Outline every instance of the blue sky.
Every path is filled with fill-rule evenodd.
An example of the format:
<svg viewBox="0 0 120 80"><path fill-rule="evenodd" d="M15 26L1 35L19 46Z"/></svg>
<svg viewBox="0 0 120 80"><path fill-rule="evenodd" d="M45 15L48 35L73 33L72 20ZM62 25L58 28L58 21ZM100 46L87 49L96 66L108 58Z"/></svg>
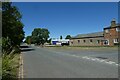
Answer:
<svg viewBox="0 0 120 80"><path fill-rule="evenodd" d="M63 38L67 36L65 35L71 34L69 35L74 36L78 34L81 34L94 32L103 31L103 28L109 26L112 19L115 18L118 20L118 3L116 2L43 2L14 2L13 5L17 6L22 15L22 21L24 25L24 29L25 33L26 36L30 35L34 28L47 28L50 32L50 37L53 38L59 38L60 35L64 36L63 37Z"/></svg>

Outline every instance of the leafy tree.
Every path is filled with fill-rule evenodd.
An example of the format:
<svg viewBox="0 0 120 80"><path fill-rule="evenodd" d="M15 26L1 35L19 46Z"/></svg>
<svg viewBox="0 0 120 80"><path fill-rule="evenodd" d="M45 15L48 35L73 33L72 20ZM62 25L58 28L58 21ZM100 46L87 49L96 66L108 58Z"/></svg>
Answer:
<svg viewBox="0 0 120 80"><path fill-rule="evenodd" d="M3 79L7 78L5 79L15 80L10 78L16 78L17 76L18 75L14 74L15 70L17 67L13 65L14 60L12 59L16 56L14 55L20 51L19 47L20 45L20 44L24 38L24 34L23 27L24 26L21 21L22 16L21 15L17 8L18 7L12 6L12 3L10 2L3 2L2 5L2 54L3 52L2 57L2 74L3 72L2 77Z"/></svg>
<svg viewBox="0 0 120 80"><path fill-rule="evenodd" d="M32 42L31 36L27 36L25 42L29 44L33 43Z"/></svg>
<svg viewBox="0 0 120 80"><path fill-rule="evenodd" d="M65 39L71 39L71 36L69 35L67 35Z"/></svg>
<svg viewBox="0 0 120 80"><path fill-rule="evenodd" d="M32 42L38 44L38 45L42 45L46 42L47 42L49 37L50 31L49 33L48 29L42 28L35 28L32 33Z"/></svg>
<svg viewBox="0 0 120 80"><path fill-rule="evenodd" d="M62 36L60 36L60 39L62 39Z"/></svg>
<svg viewBox="0 0 120 80"><path fill-rule="evenodd" d="M4 39L9 40L9 44L11 46L7 48L13 48L20 45L20 44L24 38L24 34L23 27L24 26L21 21L22 16L18 10L17 7L11 5L13 4L10 2L3 2L2 5L2 36ZM8 43L4 44L7 45ZM3 47L2 49L4 49Z"/></svg>
<svg viewBox="0 0 120 80"><path fill-rule="evenodd" d="M50 38L47 42L51 44L51 42L52 38Z"/></svg>

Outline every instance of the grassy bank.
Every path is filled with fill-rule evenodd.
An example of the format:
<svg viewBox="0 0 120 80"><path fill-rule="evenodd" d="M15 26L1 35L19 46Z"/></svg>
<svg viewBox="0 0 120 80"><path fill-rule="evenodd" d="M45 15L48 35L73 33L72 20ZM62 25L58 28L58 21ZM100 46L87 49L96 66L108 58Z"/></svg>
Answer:
<svg viewBox="0 0 120 80"><path fill-rule="evenodd" d="M51 46L47 47L49 46L45 47L45 48L49 49L58 50L64 50L75 51L79 51L83 50L84 51L86 50L89 51L87 50L92 51L104 51L108 50L106 51L113 50L118 51L118 46L55 46L49 47Z"/></svg>
<svg viewBox="0 0 120 80"><path fill-rule="evenodd" d="M47 47L51 47L55 48L53 47L58 48L90 48L88 49L93 48L95 48L93 49L98 48L118 48L118 46L44 46Z"/></svg>
<svg viewBox="0 0 120 80"><path fill-rule="evenodd" d="M0 76L2 76L2 58L0 56Z"/></svg>
<svg viewBox="0 0 120 80"><path fill-rule="evenodd" d="M10 54L12 55L7 55L2 58L2 78L4 79L8 78L7 79L9 78L11 80L17 80L19 67L19 61L20 59L19 58L20 54Z"/></svg>

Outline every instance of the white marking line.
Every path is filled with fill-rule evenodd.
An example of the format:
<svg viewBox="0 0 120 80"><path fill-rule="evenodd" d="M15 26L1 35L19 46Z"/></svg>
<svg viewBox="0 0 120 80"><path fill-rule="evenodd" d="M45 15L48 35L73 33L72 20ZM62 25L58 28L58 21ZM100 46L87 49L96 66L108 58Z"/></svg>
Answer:
<svg viewBox="0 0 120 80"><path fill-rule="evenodd" d="M84 59L91 59L89 57L85 56L86 57L81 57Z"/></svg>
<svg viewBox="0 0 120 80"><path fill-rule="evenodd" d="M88 58L85 56L83 57L81 58Z"/></svg>
<svg viewBox="0 0 120 80"><path fill-rule="evenodd" d="M100 59L96 58L95 57L96 61L100 61Z"/></svg>
<svg viewBox="0 0 120 80"><path fill-rule="evenodd" d="M21 55L20 53L20 58L19 65L21 65ZM19 68L19 76L18 76L20 79L20 73L21 75L20 70L20 66Z"/></svg>
<svg viewBox="0 0 120 80"><path fill-rule="evenodd" d="M84 58L87 59L91 59L88 57Z"/></svg>
<svg viewBox="0 0 120 80"><path fill-rule="evenodd" d="M91 60L95 61L97 59L93 58Z"/></svg>
<svg viewBox="0 0 120 80"><path fill-rule="evenodd" d="M99 62L107 62L104 60L99 60Z"/></svg>
<svg viewBox="0 0 120 80"><path fill-rule="evenodd" d="M114 63L116 62L110 61L103 60L96 58L90 58L86 56L82 57L84 59L89 59L93 61L106 62L104 63L110 64L114 64L118 66L119 65ZM79 57L80 59L80 56L72 55L70 56Z"/></svg>
<svg viewBox="0 0 120 80"><path fill-rule="evenodd" d="M80 56L73 55L71 56L78 57Z"/></svg>
<svg viewBox="0 0 120 80"><path fill-rule="evenodd" d="M21 66L20 65L19 72L19 78L22 78L23 80L23 64L22 53L20 55L20 62L19 62Z"/></svg>
<svg viewBox="0 0 120 80"><path fill-rule="evenodd" d="M24 78L24 76L23 73L24 75L23 68L23 57L22 59L22 78Z"/></svg>

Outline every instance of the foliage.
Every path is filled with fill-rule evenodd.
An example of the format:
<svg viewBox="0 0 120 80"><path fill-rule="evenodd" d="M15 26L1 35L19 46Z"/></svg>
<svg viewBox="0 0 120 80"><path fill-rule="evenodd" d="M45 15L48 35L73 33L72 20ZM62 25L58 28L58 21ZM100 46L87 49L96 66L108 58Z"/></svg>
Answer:
<svg viewBox="0 0 120 80"><path fill-rule="evenodd" d="M65 39L71 39L71 36L69 35L67 35Z"/></svg>
<svg viewBox="0 0 120 80"><path fill-rule="evenodd" d="M30 44L32 43L31 38L31 36L27 36L25 40L25 43Z"/></svg>
<svg viewBox="0 0 120 80"><path fill-rule="evenodd" d="M17 70L18 66L19 68L18 63L19 65L18 56L16 59L16 55L10 54L8 55L4 55L2 58L2 64L3 62L2 67L2 78L5 79L7 78L8 80L8 78L12 80L13 80L14 77L14 80L17 76L17 72L16 74ZM18 62L15 62L16 61Z"/></svg>
<svg viewBox="0 0 120 80"><path fill-rule="evenodd" d="M24 38L23 23L22 25L21 18L22 16L18 10L14 5L13 7L11 2L3 2L2 5L2 37L4 38L3 41L4 42L2 47L4 47L1 49L7 50L5 49L13 48L13 46L15 46L20 45L20 44ZM7 40L9 42L7 43ZM8 44L9 44L10 45L6 45Z"/></svg>
<svg viewBox="0 0 120 80"><path fill-rule="evenodd" d="M47 42L51 44L51 42L52 38L50 38Z"/></svg>
<svg viewBox="0 0 120 80"><path fill-rule="evenodd" d="M46 42L48 42L48 40L50 32L49 33L48 29L42 28L35 28L32 32L32 36L30 37L29 35L26 39L26 40L28 43L30 39L31 43L39 45L42 45Z"/></svg>
<svg viewBox="0 0 120 80"><path fill-rule="evenodd" d="M60 36L60 39L62 39L62 36Z"/></svg>
<svg viewBox="0 0 120 80"><path fill-rule="evenodd" d="M20 47L20 44L24 38L24 34L23 27L24 26L21 21L22 16L18 10L17 7L11 5L13 4L10 2L3 2L2 5L2 76L3 80L4 78L16 78L17 76L17 72L16 68L18 67L17 65L19 65L14 62L18 60L14 60L14 57L17 55L15 54L20 52L19 45ZM15 63L16 65L14 65ZM6 80L8 79L4 79ZM12 80L14 79L10 79Z"/></svg>

